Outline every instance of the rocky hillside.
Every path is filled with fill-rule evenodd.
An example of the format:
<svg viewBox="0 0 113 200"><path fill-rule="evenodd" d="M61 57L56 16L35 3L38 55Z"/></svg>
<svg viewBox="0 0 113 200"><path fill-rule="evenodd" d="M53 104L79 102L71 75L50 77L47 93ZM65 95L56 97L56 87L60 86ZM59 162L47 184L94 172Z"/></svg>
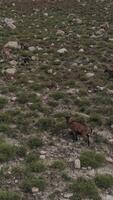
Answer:
<svg viewBox="0 0 113 200"><path fill-rule="evenodd" d="M103 200L113 200L113 97L113 68L112 64L113 60L113 2L110 0L94 0L46 1L38 1L24 0L22 1L0 1L0 45L1 49L0 54L0 200ZM65 116L71 115L78 122L92 127L94 133L90 138L90 148L87 143L82 137L77 142L73 142L70 132L66 124Z"/></svg>

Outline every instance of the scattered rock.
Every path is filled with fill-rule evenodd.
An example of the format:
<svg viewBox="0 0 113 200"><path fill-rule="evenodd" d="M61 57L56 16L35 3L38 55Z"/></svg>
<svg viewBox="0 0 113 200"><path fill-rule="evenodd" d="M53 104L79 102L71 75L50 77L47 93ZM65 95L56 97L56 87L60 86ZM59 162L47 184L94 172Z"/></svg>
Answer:
<svg viewBox="0 0 113 200"><path fill-rule="evenodd" d="M7 26L8 27L13 30L17 28L16 27L14 23L16 22L11 18L5 18L4 21Z"/></svg>
<svg viewBox="0 0 113 200"><path fill-rule="evenodd" d="M80 159L76 159L74 162L74 165L75 169L80 169L81 167Z"/></svg>
<svg viewBox="0 0 113 200"><path fill-rule="evenodd" d="M107 89L107 93L110 95L113 95L113 90Z"/></svg>
<svg viewBox="0 0 113 200"><path fill-rule="evenodd" d="M17 61L13 60L9 62L12 66L16 66L17 65Z"/></svg>
<svg viewBox="0 0 113 200"><path fill-rule="evenodd" d="M90 72L88 73L86 73L86 77L89 78L93 77L95 74Z"/></svg>
<svg viewBox="0 0 113 200"><path fill-rule="evenodd" d="M56 33L56 35L61 36L62 36L66 33L64 31L60 30L59 29Z"/></svg>
<svg viewBox="0 0 113 200"><path fill-rule="evenodd" d="M14 75L16 72L16 68L9 68L5 70L6 73L10 75Z"/></svg>
<svg viewBox="0 0 113 200"><path fill-rule="evenodd" d="M42 151L44 150L40 151L41 156L42 155L45 155L46 153L46 151Z"/></svg>
<svg viewBox="0 0 113 200"><path fill-rule="evenodd" d="M47 157L44 155L40 155L40 159L45 159Z"/></svg>
<svg viewBox="0 0 113 200"><path fill-rule="evenodd" d="M106 161L107 161L111 163L113 163L113 159L110 157L106 157Z"/></svg>
<svg viewBox="0 0 113 200"><path fill-rule="evenodd" d="M73 196L73 193L64 193L63 197L64 195L64 198L69 199L71 199L69 198Z"/></svg>
<svg viewBox="0 0 113 200"><path fill-rule="evenodd" d="M29 47L28 46L28 50L32 52L36 50L37 49L33 46Z"/></svg>
<svg viewBox="0 0 113 200"><path fill-rule="evenodd" d="M76 19L77 24L82 24L82 20L79 18Z"/></svg>
<svg viewBox="0 0 113 200"><path fill-rule="evenodd" d="M63 49L59 49L57 52L60 54L63 54L67 52L67 49L65 48L61 48Z"/></svg>
<svg viewBox="0 0 113 200"><path fill-rule="evenodd" d="M32 193L36 193L39 192L39 188L35 187L32 188Z"/></svg>
<svg viewBox="0 0 113 200"><path fill-rule="evenodd" d="M102 200L113 200L113 196L109 195L101 195Z"/></svg>
<svg viewBox="0 0 113 200"><path fill-rule="evenodd" d="M6 43L4 47L14 48L15 49L20 49L21 47L18 43L17 41L8 41L10 42Z"/></svg>
<svg viewBox="0 0 113 200"><path fill-rule="evenodd" d="M80 49L79 52L83 53L84 51L84 49Z"/></svg>

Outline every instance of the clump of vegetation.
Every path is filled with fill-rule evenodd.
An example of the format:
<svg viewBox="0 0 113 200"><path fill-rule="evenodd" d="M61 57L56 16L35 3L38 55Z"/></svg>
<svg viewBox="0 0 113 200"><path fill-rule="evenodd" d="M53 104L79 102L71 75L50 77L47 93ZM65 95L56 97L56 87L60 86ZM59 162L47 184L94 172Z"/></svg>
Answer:
<svg viewBox="0 0 113 200"><path fill-rule="evenodd" d="M25 176L27 172L25 166L17 165L18 166L14 166L11 171L12 175L14 175L16 177L20 178Z"/></svg>
<svg viewBox="0 0 113 200"><path fill-rule="evenodd" d="M0 132L2 132L6 134L8 134L10 129L9 128L8 124L6 123L2 123L4 122L0 123Z"/></svg>
<svg viewBox="0 0 113 200"><path fill-rule="evenodd" d="M54 128L55 124L55 120L52 118L40 118L38 122L38 124L37 124L41 131L42 130L52 130L50 129Z"/></svg>
<svg viewBox="0 0 113 200"><path fill-rule="evenodd" d="M96 113L91 115L89 120L90 120L91 123L97 126L103 125L102 124L102 120L100 115Z"/></svg>
<svg viewBox="0 0 113 200"><path fill-rule="evenodd" d="M2 143L0 143L0 162L2 162L9 161L9 160L14 158L16 154L16 148L14 146L7 144L4 142Z"/></svg>
<svg viewBox="0 0 113 200"><path fill-rule="evenodd" d="M58 91L53 93L50 95L54 100L66 99L65 98L66 96L64 92Z"/></svg>
<svg viewBox="0 0 113 200"><path fill-rule="evenodd" d="M45 171L46 168L43 162L41 161L34 161L30 163L28 167L28 169L32 172L40 173L44 171Z"/></svg>
<svg viewBox="0 0 113 200"><path fill-rule="evenodd" d="M0 200L22 200L21 194L20 196L18 193L10 191L8 191L2 190L4 191L0 190Z"/></svg>
<svg viewBox="0 0 113 200"><path fill-rule="evenodd" d="M87 198L90 199L96 200L100 200L100 198L97 187L96 188L95 182L91 180L87 180L83 178L80 178L78 179L72 183L71 188L72 192L74 193L72 198L70 199L75 200L79 200Z"/></svg>
<svg viewBox="0 0 113 200"><path fill-rule="evenodd" d="M45 187L46 189L46 184L45 180L41 177L29 177L27 178L22 182L20 186L23 190L25 192L32 192L32 188L35 187L39 188L40 191L44 191Z"/></svg>
<svg viewBox="0 0 113 200"><path fill-rule="evenodd" d="M31 149L35 149L42 146L43 144L41 139L37 137L31 137L33 138L29 138L27 145L28 143L28 145Z"/></svg>
<svg viewBox="0 0 113 200"><path fill-rule="evenodd" d="M91 166L93 168L97 168L101 166L102 166L105 161L105 156L104 155L100 153L96 153L95 151L85 151L81 153L80 158L81 163L82 167L86 167Z"/></svg>
<svg viewBox="0 0 113 200"><path fill-rule="evenodd" d="M39 160L39 157L38 153L34 152L29 153L26 157L26 162L29 163L35 162L35 161Z"/></svg>
<svg viewBox="0 0 113 200"><path fill-rule="evenodd" d="M7 103L8 103L8 99L4 97L0 97L0 109L4 108Z"/></svg>
<svg viewBox="0 0 113 200"><path fill-rule="evenodd" d="M17 148L16 146L16 155L20 157L25 157L26 153L26 147L22 146L18 146Z"/></svg>
<svg viewBox="0 0 113 200"><path fill-rule="evenodd" d="M101 175L97 175L95 178L95 182L98 187L101 188L107 189L113 187L113 176L112 176L108 174L103 174Z"/></svg>
<svg viewBox="0 0 113 200"><path fill-rule="evenodd" d="M61 171L63 171L66 167L66 163L62 160L56 160L52 163L51 167L55 169L57 169Z"/></svg>

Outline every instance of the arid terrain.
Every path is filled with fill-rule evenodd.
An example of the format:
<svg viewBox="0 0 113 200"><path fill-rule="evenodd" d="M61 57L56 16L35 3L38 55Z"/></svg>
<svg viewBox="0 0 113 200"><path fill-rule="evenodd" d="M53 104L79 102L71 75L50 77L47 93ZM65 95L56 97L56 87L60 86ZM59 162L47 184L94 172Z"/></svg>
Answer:
<svg viewBox="0 0 113 200"><path fill-rule="evenodd" d="M46 1L26 0L5 1L0 1L0 106L0 200L113 200L113 1L109 0L70 0L54 1L50 0ZM90 137L90 146L88 147L87 142L81 136L77 142L73 142L71 133L65 119L66 116L71 116L78 122L85 124L93 129L93 133Z"/></svg>

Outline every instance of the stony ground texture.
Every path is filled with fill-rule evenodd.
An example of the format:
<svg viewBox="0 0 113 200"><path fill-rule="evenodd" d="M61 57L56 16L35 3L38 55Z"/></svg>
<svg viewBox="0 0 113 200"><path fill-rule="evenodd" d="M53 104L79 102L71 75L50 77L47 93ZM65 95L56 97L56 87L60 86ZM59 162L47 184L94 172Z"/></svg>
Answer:
<svg viewBox="0 0 113 200"><path fill-rule="evenodd" d="M113 132L113 68L113 2L110 0L94 0L46 1L17 0L13 1L0 1L0 104L0 200L80 200L87 199L100 200L113 200ZM78 142L73 142L65 121L65 115L71 115L78 121L87 124L92 127L95 133L90 139L91 146L88 147L86 141L81 138Z"/></svg>

